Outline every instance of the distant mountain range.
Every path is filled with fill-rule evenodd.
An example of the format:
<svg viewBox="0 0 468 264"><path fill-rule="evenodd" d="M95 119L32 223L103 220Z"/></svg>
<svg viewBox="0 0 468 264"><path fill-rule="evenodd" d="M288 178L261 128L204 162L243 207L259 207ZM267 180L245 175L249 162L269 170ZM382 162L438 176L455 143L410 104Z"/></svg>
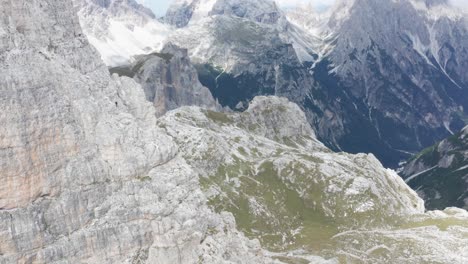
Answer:
<svg viewBox="0 0 468 264"><path fill-rule="evenodd" d="M114 66L131 60L132 55L148 53L161 47L162 43L171 42L188 49L192 61L196 64L202 84L208 87L220 103L233 109L245 109L252 98L258 95L275 95L284 96L300 105L320 139L333 149L355 153L362 152L374 153L386 166L395 167L413 154L461 129L466 123L468 104L468 74L465 70L468 65L468 52L464 43L468 42L468 24L466 14L450 6L446 1L418 0L384 1L369 0L339 1L330 11L317 13L310 6L285 11L269 0L246 0L176 1L161 21L153 20L144 8L135 8L131 1L116 1L109 6L120 5L126 8L110 8L97 1L86 0L80 14L84 31L109 65ZM105 23L94 23L98 20Z"/></svg>

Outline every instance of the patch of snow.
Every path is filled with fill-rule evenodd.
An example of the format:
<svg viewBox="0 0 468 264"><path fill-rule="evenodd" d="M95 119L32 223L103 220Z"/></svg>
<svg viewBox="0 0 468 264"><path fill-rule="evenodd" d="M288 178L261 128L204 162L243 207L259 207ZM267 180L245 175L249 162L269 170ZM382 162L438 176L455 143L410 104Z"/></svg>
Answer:
<svg viewBox="0 0 468 264"><path fill-rule="evenodd" d="M468 169L468 165L464 166L454 171L455 172L461 171L467 169Z"/></svg>
<svg viewBox="0 0 468 264"><path fill-rule="evenodd" d="M362 213L370 211L374 209L375 203L370 200L368 201L366 201L358 206L355 210L356 213Z"/></svg>
<svg viewBox="0 0 468 264"><path fill-rule="evenodd" d="M204 1L198 1L196 6L193 12L192 17L189 24L193 24L204 18L208 17L209 13L212 11L214 6L218 0L206 0Z"/></svg>
<svg viewBox="0 0 468 264"><path fill-rule="evenodd" d="M428 169L413 175L412 175L405 180L406 183L408 183L419 176L432 170L438 167L438 165L434 166Z"/></svg>
<svg viewBox="0 0 468 264"><path fill-rule="evenodd" d="M410 2L416 10L420 11L425 16L432 20L437 20L443 18L448 18L452 20L462 19L467 16L466 10L450 4L449 3L445 4L446 3L440 4L436 4L429 7L426 5L425 1L417 0L410 0Z"/></svg>
<svg viewBox="0 0 468 264"><path fill-rule="evenodd" d="M416 36L410 32L406 31L405 34L411 41L413 45L413 49L418 52L419 55L424 58L424 59L427 63L435 68L436 68L431 61L427 56L427 51L430 50L429 46L424 45L420 39L419 36Z"/></svg>
<svg viewBox="0 0 468 264"><path fill-rule="evenodd" d="M88 38L90 42L100 53L107 66L117 66L128 62L132 62L132 57L136 55L147 54L155 51L159 51L162 47L165 39L170 34L170 28L156 21L152 21L142 27L133 25L130 28L125 22L114 20L110 20L109 23L108 35L101 37L92 34L88 34Z"/></svg>

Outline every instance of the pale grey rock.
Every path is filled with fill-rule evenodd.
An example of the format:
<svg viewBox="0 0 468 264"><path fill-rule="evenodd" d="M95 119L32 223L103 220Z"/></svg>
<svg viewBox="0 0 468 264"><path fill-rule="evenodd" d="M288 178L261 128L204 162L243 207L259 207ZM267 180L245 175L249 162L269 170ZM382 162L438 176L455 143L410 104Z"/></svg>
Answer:
<svg viewBox="0 0 468 264"><path fill-rule="evenodd" d="M213 9L210 11L210 15L226 15L249 19L260 23L269 24L278 24L279 20L284 20L284 16L274 1L262 1L240 0L219 0L213 5ZM280 21L283 23L286 21Z"/></svg>
<svg viewBox="0 0 468 264"><path fill-rule="evenodd" d="M467 55L460 43L467 42L466 16L444 1L411 0L395 1L357 0L353 1L337 1L335 8L321 22L316 28L312 28L323 40L323 50L319 59L314 68L316 80L323 79L326 75L346 92L340 96L341 107L334 106L331 110L342 121L343 126L332 125L334 140L345 150L351 151L352 147L347 142L354 140L354 144L363 146L360 151L376 153L386 164L391 160L390 156L403 158L409 153L417 152L463 127L465 123L458 117L466 115L466 101L467 87L465 66L468 60ZM360 118L344 112L359 112L366 118ZM360 126L353 125L367 123L368 128L364 129ZM375 143L376 147L365 147ZM322 122L321 127L330 125Z"/></svg>
<svg viewBox="0 0 468 264"><path fill-rule="evenodd" d="M157 36L153 42L138 38L141 30L126 30L121 28L139 28L139 8L135 8L133 17L128 1L115 1L106 8L87 1L88 7L82 9L80 17L91 42L98 48L108 65L115 66L132 62L136 51L146 54L160 49L162 42L169 41L188 49L192 62L215 68L215 81L203 83L220 103L233 109L240 103L246 108L250 100L259 95L271 95L284 96L301 106L320 139L335 151L374 153L386 166L396 167L398 163L424 148L463 128L466 113L467 75L465 70L468 59L463 44L467 42L468 28L467 16L444 1L420 0L387 1L367 0L338 1L331 10L320 14L310 6L292 11L282 10L271 0L174 0L162 23L153 19L159 30L145 30L145 36ZM101 17L106 14L106 23L118 21L121 27L102 27L94 17ZM139 43L134 47L114 43ZM109 37L109 31L118 32ZM117 12L119 5L122 11Z"/></svg>
<svg viewBox="0 0 468 264"><path fill-rule="evenodd" d="M211 1L201 0L175 0L170 6L164 18L164 21L179 28L185 27L190 24L196 23L199 20L209 16L223 15L243 18L261 23L274 25L280 23L283 25L287 24L285 18L282 12L274 1L266 0L255 1L249 0L215 0Z"/></svg>
<svg viewBox="0 0 468 264"><path fill-rule="evenodd" d="M187 1L179 0L174 2L169 8L166 13L167 14L164 18L165 22L178 28L185 27L190 21L192 17L195 8L199 1L197 0Z"/></svg>
<svg viewBox="0 0 468 264"><path fill-rule="evenodd" d="M0 5L0 33L0 75L1 111L0 146L0 177L2 184L0 188L0 263L34 262L39 263L196 263L201 258L207 258L206 263L226 263L239 262L262 263L267 262L258 243L247 239L234 228L232 217L213 213L206 204L206 199L199 186L197 175L178 154L178 146L156 123L155 111L151 103L147 102L143 90L133 80L126 78L110 77L107 68L81 32L75 8L71 1L19 1L1 0ZM215 251L207 250L212 246L219 248Z"/></svg>
<svg viewBox="0 0 468 264"><path fill-rule="evenodd" d="M134 63L128 66L122 66L110 69L110 72L134 78L142 87L145 93L147 100L154 103L157 116L161 116L168 111L175 109L181 106L198 106L214 110L221 110L222 108L213 97L210 91L200 83L196 69L191 62L186 49L180 48L168 42L160 52L155 52L151 54L139 56Z"/></svg>
<svg viewBox="0 0 468 264"><path fill-rule="evenodd" d="M257 22L253 19L244 18L230 15L213 15L185 28L179 30L168 38L169 41L188 49L192 61L198 65L199 73L202 79L205 73L203 69L207 68L206 75L211 81L203 82L222 106L227 106L233 109L245 110L253 98L260 95L275 95L288 98L292 102L302 106L313 98L310 89L316 84L307 68L303 66L296 53L294 45L284 40L281 23L271 25ZM318 118L314 112L306 111L309 121L314 124Z"/></svg>
<svg viewBox="0 0 468 264"><path fill-rule="evenodd" d="M143 5L139 4L137 1L133 0L72 0L76 3L81 3L85 6L98 12L102 12L103 10L98 8L105 8L106 11L115 16L127 16L131 17L131 16L135 17L135 14L140 14L139 19L146 23L148 19L153 19L156 17L151 10Z"/></svg>
<svg viewBox="0 0 468 264"><path fill-rule="evenodd" d="M334 154L316 139L304 114L299 107L283 98L271 97L257 97L244 113L224 114L196 108L184 107L169 113L157 121L179 145L181 151L189 164L209 178L219 167L244 160L250 163L259 170L263 163L271 161L279 171L287 170L288 164L298 162L303 166L303 173L285 176L284 181L291 181L293 187L295 182L313 182L321 186L318 182L327 182L319 192L322 198L315 200L308 200L335 220L351 223L352 215L360 212L352 211L369 201L371 206L362 212L376 211L372 221L378 221L378 214L401 215L420 213L424 211L422 202L413 191L408 188L395 172L383 169L377 159L371 155ZM364 198L362 188L374 194ZM305 188L300 193L307 197L312 194ZM198 127L194 131L191 127ZM234 175L227 175L228 178ZM358 195L353 199L349 198Z"/></svg>
<svg viewBox="0 0 468 264"><path fill-rule="evenodd" d="M453 163L455 158L455 155L451 154L453 155L444 156L438 163L438 167L441 168L446 168L444 169L451 167Z"/></svg>
<svg viewBox="0 0 468 264"><path fill-rule="evenodd" d="M468 259L465 233L468 216L465 210L450 209L425 213L422 201L401 179L394 171L384 169L374 156L361 154L333 153L314 138L304 114L300 114L298 106L276 97L257 97L244 113L218 113L194 107L183 107L168 113L158 120L158 125L164 128L178 144L185 159L200 176L200 181L212 207L232 212L237 221L238 228L250 237L256 237L269 249L277 249L269 256L280 257L284 262L339 263L344 261L351 263L387 263L395 258L402 263L416 263L435 260L441 263L463 263ZM285 122L286 126L270 126L271 122ZM434 225L449 224L449 228L442 230ZM310 210L310 214L301 214L302 210Z"/></svg>
<svg viewBox="0 0 468 264"><path fill-rule="evenodd" d="M306 137L315 142L318 148L322 145L316 138L315 133L308 123L306 116L302 110L295 104L289 101L285 98L273 97L255 97L246 111L235 119L238 122L249 128L251 132L257 135L282 142L284 142L283 139L298 140L303 137Z"/></svg>

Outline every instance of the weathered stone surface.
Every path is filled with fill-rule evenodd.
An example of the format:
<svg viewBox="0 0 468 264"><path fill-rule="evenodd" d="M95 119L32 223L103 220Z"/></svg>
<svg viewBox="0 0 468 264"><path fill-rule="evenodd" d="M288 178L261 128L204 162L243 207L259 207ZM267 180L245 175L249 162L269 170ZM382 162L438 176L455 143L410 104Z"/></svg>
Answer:
<svg viewBox="0 0 468 264"><path fill-rule="evenodd" d="M210 90L202 85L199 81L197 71L191 62L186 49L180 48L168 42L160 52L155 52L148 55L144 55L138 56L135 62L130 65L111 68L109 72L134 78L142 87L148 101L153 102L157 115L160 116L168 111L183 106L198 106L214 110L220 110L221 106L215 100L211 94Z"/></svg>
<svg viewBox="0 0 468 264"><path fill-rule="evenodd" d="M315 139L305 116L298 106L282 98L257 97L244 113L219 113L192 107L184 107L168 113L158 120L158 125L164 128L179 146L180 152L191 167L200 174L201 187L208 197L210 206L219 212L228 211L234 215L238 228L251 238L258 238L265 248L274 252L268 254L288 263L387 263L397 259L399 263L425 263L433 260L443 263L466 263L468 215L465 210L452 208L447 210L424 213L423 201L404 182L394 171L384 169L373 155L338 153L333 153ZM326 259L316 259L317 255Z"/></svg>
<svg viewBox="0 0 468 264"><path fill-rule="evenodd" d="M206 199L198 186L198 176L178 155L178 147L162 129L157 127L154 108L145 98L143 90L132 79L109 77L108 71L82 33L71 1L19 1L1 0L0 5L0 92L1 120L0 137L0 263L30 262L43 263L124 263L194 263L205 257L208 263L237 262L264 263L259 244L245 239L236 230L231 216L215 214L206 206ZM217 251L210 251L209 247L218 247Z"/></svg>

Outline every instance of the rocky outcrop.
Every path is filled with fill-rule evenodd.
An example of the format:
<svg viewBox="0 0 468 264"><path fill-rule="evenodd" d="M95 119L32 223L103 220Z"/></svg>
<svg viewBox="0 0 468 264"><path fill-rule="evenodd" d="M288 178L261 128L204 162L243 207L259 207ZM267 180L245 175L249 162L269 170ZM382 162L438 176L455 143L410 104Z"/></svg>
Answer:
<svg viewBox="0 0 468 264"><path fill-rule="evenodd" d="M175 0L169 8L164 19L165 22L178 28L187 26L190 21L192 17L197 4L201 1L198 0Z"/></svg>
<svg viewBox="0 0 468 264"><path fill-rule="evenodd" d="M201 83L208 88L221 105L230 107L232 109L245 110L252 99L259 95L274 95L286 97L290 100L300 105L310 102L311 94L310 88L314 86L314 81L308 70L298 58L293 45L285 41L276 24L272 25L258 22L253 19L228 15L215 15L200 22L180 30L168 39L173 42L188 49L190 56L197 67ZM315 120L316 115L309 111L310 120Z"/></svg>
<svg viewBox="0 0 468 264"><path fill-rule="evenodd" d="M445 208L449 206L454 206L467 209L468 205L468 127L465 127L462 131L423 151L414 157L405 165L404 169L401 173L411 187L418 191L421 197L425 200L427 208L434 209Z"/></svg>
<svg viewBox="0 0 468 264"><path fill-rule="evenodd" d="M246 112L225 114L192 107L182 107L163 116L157 123L178 143L181 152L189 165L200 173L200 183L212 209L219 212L226 211L233 213L238 228L250 238L258 238L265 248L274 252L269 254L286 263L319 263L358 262L385 263L397 259L403 263L417 263L435 260L445 263L462 263L468 259L468 255L464 252L467 240L456 233L468 228L466 211L459 209L425 213L422 201L394 171L384 169L374 156L359 154L333 153L314 138L305 115L298 106L283 98L269 97L256 97ZM451 225L445 232L432 225Z"/></svg>
<svg viewBox="0 0 468 264"><path fill-rule="evenodd" d="M186 49L182 49L174 45L169 43L159 52L141 56L132 65L126 66L122 66L110 69L110 73L115 73L133 78L141 85L145 93L147 100L153 103L156 109L156 113L159 117L168 111L183 106L198 106L213 110L221 110L220 106L214 99L209 89L205 87L199 82L197 72L195 68L191 63Z"/></svg>

